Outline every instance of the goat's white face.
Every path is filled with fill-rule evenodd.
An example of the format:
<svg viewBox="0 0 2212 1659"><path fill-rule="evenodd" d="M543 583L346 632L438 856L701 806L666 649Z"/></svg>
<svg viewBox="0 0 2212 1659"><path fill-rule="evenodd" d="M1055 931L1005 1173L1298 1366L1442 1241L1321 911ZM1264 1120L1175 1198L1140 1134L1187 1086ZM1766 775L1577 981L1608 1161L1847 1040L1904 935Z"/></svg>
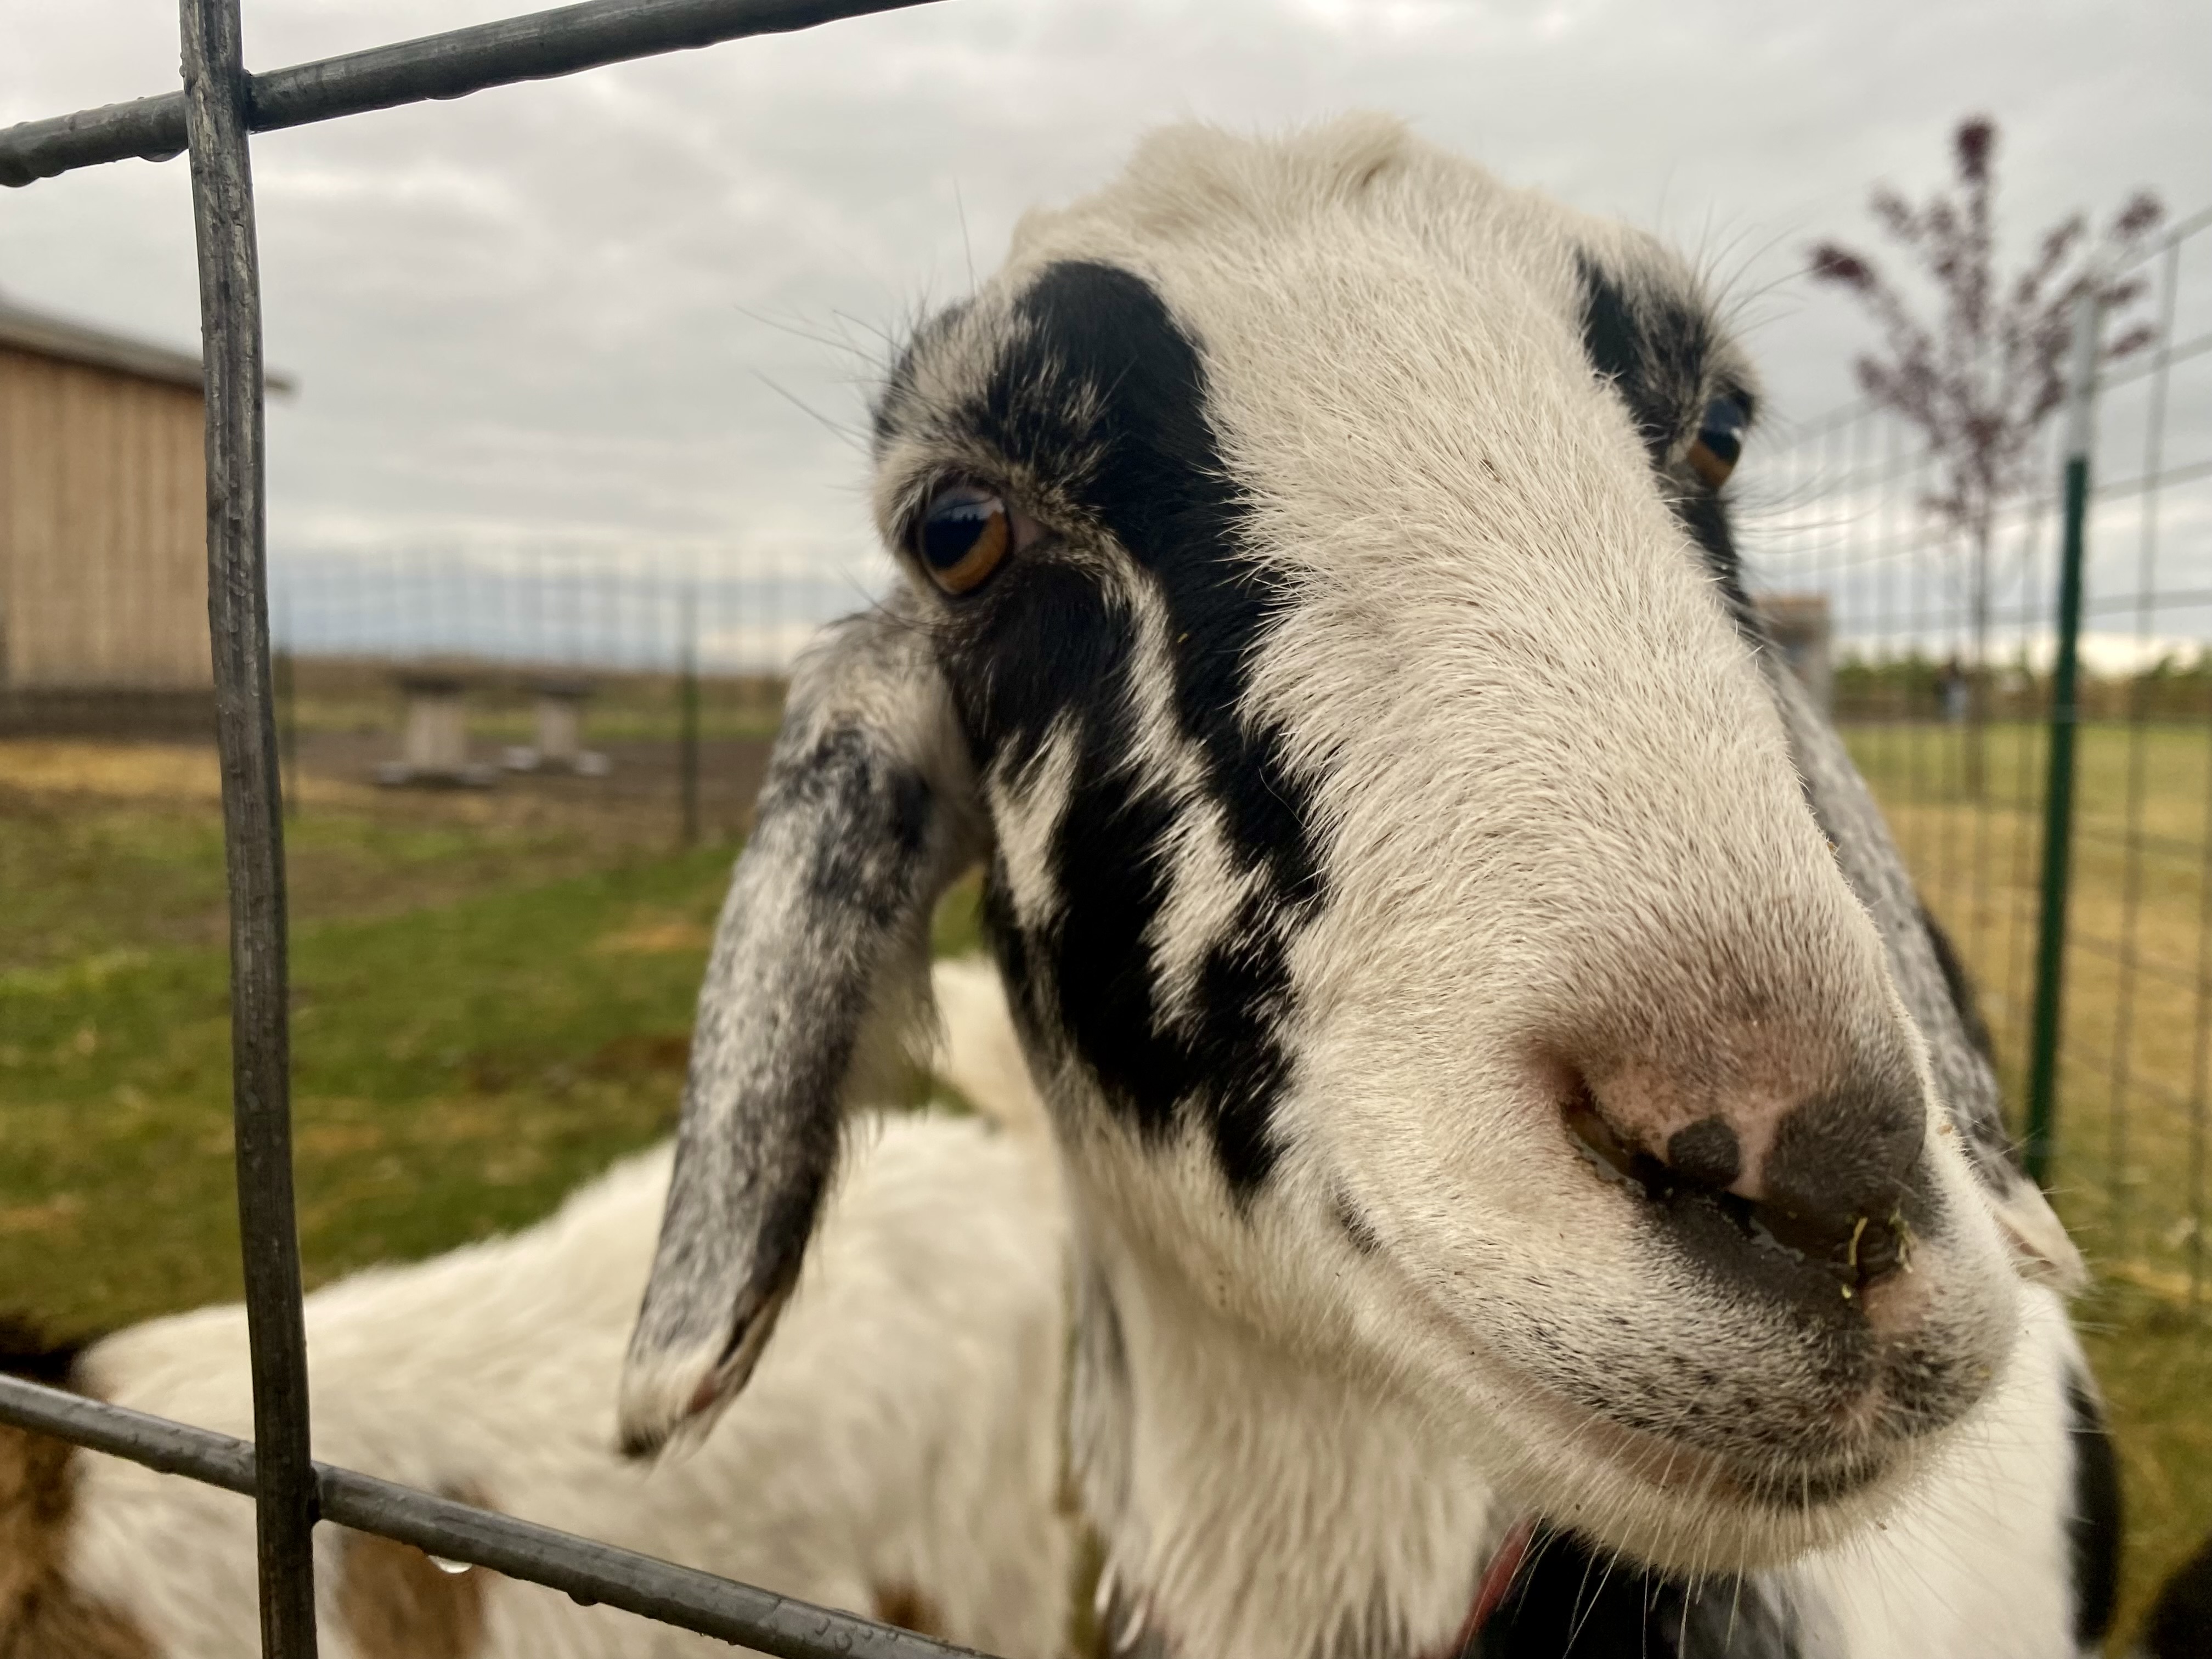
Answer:
<svg viewBox="0 0 2212 1659"><path fill-rule="evenodd" d="M1512 191L1378 123L1352 122L1269 146L1191 131L1156 138L1119 185L1065 212L1026 220L1003 272L918 333L879 405L875 500L912 589L848 656L847 690L798 708L782 787L796 799L799 758L846 754L822 734L872 720L945 814L875 811L918 874L852 877L856 905L906 918L972 850L986 856L988 925L1064 1143L1091 1282L1142 1340L1176 1319L1344 1364L1437 1421L1528 1507L1662 1565L1742 1566L1805 1547L1893 1495L1917 1452L1985 1392L2011 1336L2011 1274L1869 920L1809 810L1773 693L1745 637L1725 513L1688 456L1703 420L1749 413L1748 373L1687 272L1647 242ZM629 1421L647 1440L742 1377L792 1270L828 1154L790 1155L756 1109L700 1103L735 1088L696 1060L683 1178L635 1354ZM854 924L803 954L818 987L834 960L872 964ZM823 859L745 914L824 902Z"/></svg>

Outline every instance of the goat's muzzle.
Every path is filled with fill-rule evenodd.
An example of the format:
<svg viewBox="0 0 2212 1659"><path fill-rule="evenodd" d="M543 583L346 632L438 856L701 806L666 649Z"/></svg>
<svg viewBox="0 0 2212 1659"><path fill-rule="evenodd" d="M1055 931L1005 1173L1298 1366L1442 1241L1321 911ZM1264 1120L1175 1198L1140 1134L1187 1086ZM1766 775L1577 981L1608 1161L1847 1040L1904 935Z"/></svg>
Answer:
<svg viewBox="0 0 2212 1659"><path fill-rule="evenodd" d="M1650 1067L1620 1067L1601 1086L1576 1075L1562 1103L1565 1122L1577 1148L1600 1174L1638 1195L1674 1243L1726 1284L1813 1305L1859 1303L1893 1275L1910 1271L1914 1229L1926 1224L1931 1202L1921 1090L1909 1066L1869 1067L1794 1103L1754 1089L1705 1092L1652 1085Z"/></svg>

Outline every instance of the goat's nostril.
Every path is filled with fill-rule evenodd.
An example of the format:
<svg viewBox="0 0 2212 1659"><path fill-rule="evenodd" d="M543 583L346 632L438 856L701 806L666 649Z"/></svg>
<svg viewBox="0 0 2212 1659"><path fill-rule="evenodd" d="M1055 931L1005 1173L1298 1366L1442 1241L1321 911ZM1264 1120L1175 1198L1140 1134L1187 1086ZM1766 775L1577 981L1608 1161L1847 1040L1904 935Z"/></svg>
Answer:
<svg viewBox="0 0 2212 1659"><path fill-rule="evenodd" d="M1719 1117L1708 1115L1673 1133L1657 1155L1615 1127L1588 1084L1578 1081L1564 1103L1566 1124L1582 1150L1611 1176L1626 1179L1644 1188L1646 1196L1659 1201L1682 1188L1723 1192L1735 1183L1742 1170L1741 1147L1734 1127Z"/></svg>
<svg viewBox="0 0 2212 1659"><path fill-rule="evenodd" d="M1735 1128L1717 1116L1707 1116L1677 1130L1667 1141L1665 1160L1686 1182L1717 1190L1733 1187L1741 1172L1741 1151Z"/></svg>
<svg viewBox="0 0 2212 1659"><path fill-rule="evenodd" d="M1616 1133L1598 1108L1594 1093L1586 1083L1578 1079L1564 1102L1563 1115L1571 1134L1579 1150L1608 1176L1650 1188L1651 1172L1658 1163L1632 1148Z"/></svg>
<svg viewBox="0 0 2212 1659"><path fill-rule="evenodd" d="M1601 1175L1639 1194L1678 1228L1705 1242L1698 1249L1717 1265L1755 1280L1770 1277L1780 1255L1838 1285L1846 1302L1910 1265L1910 1223L1915 1186L1911 1113L1901 1105L1877 1113L1863 1101L1822 1100L1789 1114L1776 1152L1749 1170L1736 1126L1712 1114L1674 1130L1656 1156L1617 1123L1587 1083L1578 1079L1563 1103L1563 1115L1574 1143ZM1762 1194L1752 1199L1739 1190L1747 1176L1755 1176Z"/></svg>

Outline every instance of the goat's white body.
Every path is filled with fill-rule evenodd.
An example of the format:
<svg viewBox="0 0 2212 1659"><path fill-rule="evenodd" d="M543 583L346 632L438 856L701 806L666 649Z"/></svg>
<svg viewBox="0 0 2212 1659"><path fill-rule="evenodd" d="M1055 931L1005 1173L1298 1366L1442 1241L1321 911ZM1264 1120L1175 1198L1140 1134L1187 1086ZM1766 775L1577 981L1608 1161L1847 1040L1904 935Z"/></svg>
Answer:
<svg viewBox="0 0 2212 1659"><path fill-rule="evenodd" d="M1062 1228L1048 1152L1033 1136L974 1120L890 1118L861 1134L775 1346L744 1395L692 1455L647 1465L616 1449L616 1378L650 1258L669 1175L666 1148L623 1164L536 1229L412 1267L365 1273L316 1294L307 1303L317 1457L337 1465L488 1503L507 1513L868 1615L889 1590L916 1592L951 1639L1024 1659L1059 1650L1073 1522L1057 1504L1056 1423L1062 1362ZM70 1571L79 1589L133 1620L162 1659L234 1659L257 1643L251 1505L244 1498L88 1455L77 1492ZM84 1384L114 1402L244 1437L252 1433L243 1312L226 1306L155 1322L110 1338L87 1354ZM487 1585L482 1659L630 1659L729 1651L723 1644L512 1580ZM352 1659L356 1649L328 1601L341 1565L341 1535L319 1528L325 1655Z"/></svg>

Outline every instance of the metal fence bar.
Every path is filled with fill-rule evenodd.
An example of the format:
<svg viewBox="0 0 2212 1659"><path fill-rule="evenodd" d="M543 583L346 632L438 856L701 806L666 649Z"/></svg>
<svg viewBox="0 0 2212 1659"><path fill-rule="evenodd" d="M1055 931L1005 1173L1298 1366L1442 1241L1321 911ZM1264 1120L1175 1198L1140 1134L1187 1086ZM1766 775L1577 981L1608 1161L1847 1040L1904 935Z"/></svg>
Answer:
<svg viewBox="0 0 2212 1659"><path fill-rule="evenodd" d="M2135 1084L2137 982L2144 969L2140 945L2148 841L2144 823L2147 809L2150 684L2139 671L2130 684L2127 714L2127 773L2121 927L2107 1104L2107 1250L2121 1260L2131 1255L2130 1186L2132 1176L2131 1088ZM2142 479L2155 479L2163 469L2164 443L2178 301L2179 243L2172 243L2160 261L2155 351L2150 354L2148 407L2144 423ZM2146 491L2137 532L2136 637L2139 650L2148 650L2159 605L2160 492ZM2114 377L2106 376L2103 388L2108 394Z"/></svg>
<svg viewBox="0 0 2212 1659"><path fill-rule="evenodd" d="M248 133L738 37L919 3L923 0L603 0L253 77L243 67L239 0L179 0L183 92L0 131L0 182L16 185L125 155L191 154L202 309L206 437L210 602L230 902L234 1139L252 1379L255 1445L0 1376L0 1420L252 1496L255 1501L264 1659L313 1659L316 1648L312 1530L319 1517L790 1659L947 1659L968 1650L312 1461L301 1279L291 1180L283 796L272 699L267 604L262 349Z"/></svg>
<svg viewBox="0 0 2212 1659"><path fill-rule="evenodd" d="M462 1561L682 1628L789 1659L973 1659L970 1650L491 1511L477 1509L341 1468L315 1462L309 1471L324 1520L413 1545L442 1559ZM256 1488L256 1449L246 1441L0 1375L0 1423L49 1435L246 1496Z"/></svg>
<svg viewBox="0 0 2212 1659"><path fill-rule="evenodd" d="M258 1447L256 1503L263 1653L273 1659L313 1659L316 1646L312 1545L315 1511L301 1286L292 1183L286 901L280 760L274 720L267 617L262 335L239 0L179 0L180 31L201 301L205 407L209 593L230 918L234 1139Z"/></svg>
<svg viewBox="0 0 2212 1659"><path fill-rule="evenodd" d="M2064 526L2051 696L2050 750L2026 1144L2023 1161L2031 1177L2047 1188L2053 1144L2073 811L2075 742L2078 723L2076 672L2091 453L2094 377L2100 335L2095 296L2085 294L2075 311L2064 480Z"/></svg>
<svg viewBox="0 0 2212 1659"><path fill-rule="evenodd" d="M2207 540L2206 366L2212 359L2205 271L2188 252L2212 253L2212 210L2187 216L2130 261L2150 276L2149 349L2098 372L2094 388L2107 451L2126 451L2126 467L2104 466L2084 490L2085 550L2103 553L2086 568L2073 626L2079 629L2065 911L2052 980L2039 892L2052 740L2061 574L2062 447L2056 429L2039 445L2033 485L2005 506L1990 603L1989 788L1961 787L1962 732L1945 718L1936 686L1972 600L1959 553L1892 528L1931 522L1911 465L1864 467L1865 434L1901 429L1903 417L1864 402L1794 426L1774 460L1787 504L1761 587L1826 593L1836 620L1840 719L1921 888L1980 982L2008 1106L2022 1106L2039 1036L2055 1045L2044 1088L2052 1115L2039 1139L2063 1213L2115 1278L2191 1308L2205 1304L2212 1151L2212 540ZM2038 979L2060 994L2040 1031L2034 1018Z"/></svg>
<svg viewBox="0 0 2212 1659"><path fill-rule="evenodd" d="M485 88L759 34L796 31L830 21L926 4L929 0L588 0L583 3L248 76L245 102L247 131L276 130L424 100L455 98ZM19 125L0 131L0 185L18 186L77 168L131 158L168 159L187 148L185 96L171 94Z"/></svg>

